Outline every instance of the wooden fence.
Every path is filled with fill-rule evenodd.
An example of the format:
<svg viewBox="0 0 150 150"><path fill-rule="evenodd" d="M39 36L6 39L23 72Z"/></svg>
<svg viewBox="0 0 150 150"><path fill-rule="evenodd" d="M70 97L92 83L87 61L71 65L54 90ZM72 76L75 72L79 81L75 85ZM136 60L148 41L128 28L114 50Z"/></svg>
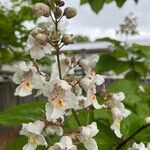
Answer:
<svg viewBox="0 0 150 150"><path fill-rule="evenodd" d="M14 96L14 93L16 86L13 82L9 81L10 82L0 82L0 111L2 111L9 107L10 107L26 102L32 101L36 101L40 100L45 99L44 96L34 97L34 94L29 96L25 97Z"/></svg>

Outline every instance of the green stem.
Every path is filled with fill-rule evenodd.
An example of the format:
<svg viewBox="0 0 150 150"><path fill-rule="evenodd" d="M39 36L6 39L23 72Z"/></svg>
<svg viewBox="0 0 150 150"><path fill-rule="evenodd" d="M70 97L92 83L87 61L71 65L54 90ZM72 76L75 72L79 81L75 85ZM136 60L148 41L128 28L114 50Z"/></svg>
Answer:
<svg viewBox="0 0 150 150"><path fill-rule="evenodd" d="M59 76L60 79L62 79L61 71L60 60L59 56L59 52L60 51L56 50L57 52L56 53L58 66Z"/></svg>
<svg viewBox="0 0 150 150"><path fill-rule="evenodd" d="M141 127L138 129L131 135L125 140L123 142L119 144L116 150L120 150L122 147L132 139L143 130L150 126L150 122L149 124L146 124Z"/></svg>
<svg viewBox="0 0 150 150"><path fill-rule="evenodd" d="M58 65L59 77L61 79L62 79L61 70L60 59L59 55L59 51L60 49L58 43L55 48L56 50L57 61ZM58 32L58 23L56 17L55 19L55 30L57 34Z"/></svg>
<svg viewBox="0 0 150 150"><path fill-rule="evenodd" d="M62 79L61 69L60 60L59 54L60 48L58 42L56 46L55 45L57 59L58 67L59 74L59 78ZM78 125L81 126L81 124L75 111L75 110L72 109L72 112L75 119ZM57 34L58 32L58 22L56 17L55 19L55 30Z"/></svg>

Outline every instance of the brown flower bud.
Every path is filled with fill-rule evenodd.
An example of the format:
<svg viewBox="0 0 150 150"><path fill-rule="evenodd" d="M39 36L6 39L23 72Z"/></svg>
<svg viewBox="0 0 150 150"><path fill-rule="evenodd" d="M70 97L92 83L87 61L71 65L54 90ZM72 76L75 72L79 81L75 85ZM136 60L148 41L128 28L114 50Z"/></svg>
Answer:
<svg viewBox="0 0 150 150"><path fill-rule="evenodd" d="M40 29L39 28L35 28L31 31L31 35L35 38L39 32Z"/></svg>
<svg viewBox="0 0 150 150"><path fill-rule="evenodd" d="M36 39L40 44L45 46L47 44L48 38L46 34L39 33L36 37Z"/></svg>
<svg viewBox="0 0 150 150"><path fill-rule="evenodd" d="M77 11L76 8L72 7L67 7L66 9L65 7L64 14L68 20L69 19L70 19L76 16L77 15Z"/></svg>
<svg viewBox="0 0 150 150"><path fill-rule="evenodd" d="M60 8L56 8L56 10L54 12L55 17L58 19L62 16L62 10Z"/></svg>
<svg viewBox="0 0 150 150"><path fill-rule="evenodd" d="M71 34L66 34L64 35L63 36L61 41L66 45L74 43L73 42L73 35Z"/></svg>
<svg viewBox="0 0 150 150"><path fill-rule="evenodd" d="M57 0L57 2L56 2L59 7L63 7L65 4L65 2L61 0Z"/></svg>
<svg viewBox="0 0 150 150"><path fill-rule="evenodd" d="M49 38L49 42L52 46L53 45L57 44L60 40L60 34L55 31L54 31L52 32L51 33L51 34Z"/></svg>
<svg viewBox="0 0 150 150"><path fill-rule="evenodd" d="M33 5L32 9L34 13L38 16L42 16L49 17L49 15L50 11L48 6L46 4L42 3L35 3L37 4Z"/></svg>

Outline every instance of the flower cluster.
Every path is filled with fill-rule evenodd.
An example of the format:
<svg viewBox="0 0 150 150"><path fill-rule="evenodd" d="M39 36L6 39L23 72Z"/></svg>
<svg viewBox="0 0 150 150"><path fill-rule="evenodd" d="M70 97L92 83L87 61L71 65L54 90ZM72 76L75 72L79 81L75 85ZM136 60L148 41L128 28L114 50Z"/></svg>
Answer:
<svg viewBox="0 0 150 150"><path fill-rule="evenodd" d="M127 117L127 116L131 114L130 110L127 110L122 102L125 98L125 96L123 92L121 92L117 93L111 94L109 99L107 103L107 108L108 106L112 114L112 116L114 120L113 124L111 125L111 129L114 130L114 134L115 133L117 137L121 138L122 136L121 132L120 131L120 124L122 119Z"/></svg>
<svg viewBox="0 0 150 150"><path fill-rule="evenodd" d="M99 59L98 54L80 56L78 55L70 58L60 53L61 48L65 45L71 44L73 41L73 35L67 34L61 35L58 26L59 21L65 16L68 19L73 18L77 13L76 9L72 7L68 7L63 10L61 9L65 4L65 2L61 0L56 0L55 8L51 9L52 4L49 0L47 4L41 3L34 4L32 8L34 13L38 16L51 17L51 19L55 25L55 27L51 32L48 29L36 28L32 30L27 41L27 49L30 53L32 62L28 63L24 62L20 62L18 66L16 66L16 72L14 75L13 80L18 86L14 94L23 97L32 94L32 90L37 90L39 94L43 94L47 99L45 107L45 116L39 120L32 123L24 124L20 133L20 134L28 137L28 143L23 148L23 150L35 150L39 144L45 146L50 150L76 150L81 143L87 150L98 150L98 147L94 137L99 131L96 122L89 122L85 125L81 124L77 114L79 110L92 111L90 110L105 108L111 111L114 121L111 128L117 136L121 138L120 125L121 120L129 115L130 111L126 109L122 102L125 98L125 94L121 92L107 95L107 101L103 104L97 100L97 86L104 84L104 77L96 73L94 70L95 65ZM46 54L51 55L53 52L55 60L51 67L51 73L48 80L46 74L41 71L36 61L43 58ZM73 114L79 126L75 131L71 131L66 134L63 128L68 119ZM52 135L60 137L60 140L52 144L47 140Z"/></svg>

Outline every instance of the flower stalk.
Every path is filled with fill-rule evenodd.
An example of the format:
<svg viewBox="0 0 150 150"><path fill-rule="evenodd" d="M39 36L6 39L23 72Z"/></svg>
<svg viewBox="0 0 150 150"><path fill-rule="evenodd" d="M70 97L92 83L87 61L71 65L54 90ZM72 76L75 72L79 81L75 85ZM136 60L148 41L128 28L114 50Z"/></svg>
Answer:
<svg viewBox="0 0 150 150"><path fill-rule="evenodd" d="M131 135L121 143L119 144L116 150L119 150L131 140L138 134L145 129L149 127L150 127L150 123L149 123L147 124L146 124L142 126L138 129Z"/></svg>

